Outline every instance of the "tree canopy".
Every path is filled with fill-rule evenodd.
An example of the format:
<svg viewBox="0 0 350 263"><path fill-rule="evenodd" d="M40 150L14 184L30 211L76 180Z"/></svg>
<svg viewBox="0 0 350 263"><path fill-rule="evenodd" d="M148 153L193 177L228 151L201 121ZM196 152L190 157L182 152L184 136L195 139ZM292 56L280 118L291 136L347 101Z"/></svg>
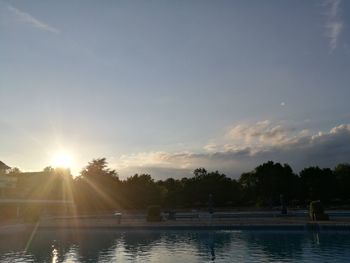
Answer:
<svg viewBox="0 0 350 263"><path fill-rule="evenodd" d="M30 198L61 199L74 199L78 210L83 213L108 212L123 208L128 209L144 209L151 205L160 205L164 208L208 208L209 194L215 207L258 206L271 207L279 205L282 195L287 204L292 205L306 206L311 200L320 200L326 204L348 204L350 197L350 164L344 163L337 165L334 169L314 167L306 167L297 175L288 164L282 164L269 161L258 166L251 171L243 173L238 179L233 179L218 171L208 171L202 167L195 169L192 176L179 179L171 178L155 181L150 174L135 174L121 181L117 172L109 167L105 157L91 160L77 178L73 178L69 170L49 167L44 168L43 172L29 173L23 173L17 168L8 169L7 174L18 178L17 187L18 195Z"/></svg>

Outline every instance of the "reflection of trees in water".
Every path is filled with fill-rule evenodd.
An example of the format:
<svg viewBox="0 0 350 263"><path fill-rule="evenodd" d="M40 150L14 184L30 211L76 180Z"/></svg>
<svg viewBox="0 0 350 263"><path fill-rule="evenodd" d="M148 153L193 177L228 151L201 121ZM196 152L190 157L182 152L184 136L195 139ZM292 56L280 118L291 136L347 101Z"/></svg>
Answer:
<svg viewBox="0 0 350 263"><path fill-rule="evenodd" d="M40 230L34 237L28 249L27 253L33 256L36 262L51 262L54 253L57 262L62 262L72 252L77 254L77 259L81 262L97 262L102 258L113 258L117 246L122 246L125 253L131 257L135 257L139 255L148 253L157 242L161 240L162 232L156 231L131 231L126 233L110 230L69 230ZM17 252L21 253L26 246L26 243L30 236L29 232L24 232L11 235L11 243L1 238L0 241L0 251L3 254L16 248Z"/></svg>
<svg viewBox="0 0 350 263"><path fill-rule="evenodd" d="M200 231L196 233L195 234L195 241L197 245L197 248L200 252L208 254L213 261L218 255L228 252L227 251L229 246L232 241L232 232L218 231Z"/></svg>
<svg viewBox="0 0 350 263"><path fill-rule="evenodd" d="M247 248L254 251L258 248L270 259L284 259L286 258L296 260L300 259L302 257L304 244L306 241L307 237L304 232L298 232L288 231L284 232L264 231L252 231L250 232L242 232L242 239L245 240Z"/></svg>
<svg viewBox="0 0 350 263"><path fill-rule="evenodd" d="M104 253L113 247L117 239L120 238L120 234L111 231L91 230L86 231L82 230L59 230L41 230L36 233L28 247L27 253L33 256L35 262L51 262L55 253L56 262L62 262L69 253L70 252L76 252L80 262L97 262L100 254ZM10 242L2 237L0 240L0 250L1 254L11 251L17 252L18 255L23 252L26 246L27 241L30 240L30 231L11 234Z"/></svg>
<svg viewBox="0 0 350 263"><path fill-rule="evenodd" d="M42 238L40 232L40 239L35 235L31 241L31 232L27 231L23 231L19 232L15 232L11 234L5 235L7 236L2 235L0 239L0 251L1 255L6 255L4 254L10 253L15 254L17 258L20 255L30 255L30 257L34 259L34 262L46 262L52 259L52 255L51 254L53 249L53 245L51 236L49 240ZM28 248L26 253L25 251L26 247Z"/></svg>
<svg viewBox="0 0 350 263"><path fill-rule="evenodd" d="M36 252L41 247L40 243L50 242L57 251L58 253L58 262L61 262L72 247L74 247L74 251L77 252L78 256L80 262L97 262L100 254L107 253L107 251L114 247L114 245L117 239L120 238L120 234L116 233L112 231L94 230L65 230L56 232L50 231L43 231L38 237L38 243L33 244L38 245L38 249L33 248ZM46 248L50 251L53 248Z"/></svg>
<svg viewBox="0 0 350 263"><path fill-rule="evenodd" d="M298 261L302 259L307 255L313 255L314 258L318 258L321 262L325 259L329 258L329 255L336 255L338 260L341 256L346 259L350 258L350 238L349 233L333 232L328 232L324 231L318 232L300 232L287 231L283 232L250 232L245 234L246 245L251 251L259 247L269 259L283 259L287 258L294 261Z"/></svg>
<svg viewBox="0 0 350 263"><path fill-rule="evenodd" d="M36 262L47 262L52 260L54 250L58 262L62 262L69 252L75 251L80 262L97 262L101 258L108 258L113 257L117 246L122 247L126 257L131 259L135 259L140 256L146 256L151 252L153 247L161 243L168 251L186 249L191 246L195 253L203 257L209 258L213 260L221 255L227 254L233 243L244 243L249 250L253 250L260 249L270 259L283 258L298 259L302 253L302 248L306 238L313 238L302 233L260 232L244 232L236 233L229 231L134 231L122 232L94 230L67 230L47 231L41 230L34 237L28 249L27 253L32 255ZM18 252L23 251L30 236L29 231L10 235L6 238L0 238L0 249L1 255L16 248ZM349 245L349 238L340 236L336 236L337 242L334 243L334 239L324 239L320 236L320 248L328 249L346 241Z"/></svg>
<svg viewBox="0 0 350 263"><path fill-rule="evenodd" d="M30 232L22 231L18 231L20 232L5 233L1 233L0 240L0 253L1 255L8 252L9 251L17 251L19 252L24 250L26 246L26 243L29 238L31 233Z"/></svg>
<svg viewBox="0 0 350 263"><path fill-rule="evenodd" d="M150 253L153 247L161 243L166 249L171 251L175 248L176 250L187 249L190 247L197 250L199 255L208 255L208 258L215 259L216 255L227 251L231 241L232 233L221 231L190 231L186 230L180 231L175 231L170 230L166 231L134 231L128 232L123 235L123 243L125 251L131 258L135 258L140 255Z"/></svg>
<svg viewBox="0 0 350 263"><path fill-rule="evenodd" d="M132 258L135 258L141 255L143 255L149 253L153 246L159 243L159 242L162 238L162 232L160 231L148 231L144 230L146 231L127 231L129 232L123 234L122 239L123 247L126 254L128 256Z"/></svg>
<svg viewBox="0 0 350 263"><path fill-rule="evenodd" d="M0 238L0 262L25 262L25 259L31 259L32 261L29 262L33 262L33 258L31 255L25 255L23 252L25 249L27 241L30 237L30 233L22 231L21 232L5 233L1 233Z"/></svg>
<svg viewBox="0 0 350 263"><path fill-rule="evenodd" d="M154 230L150 231L130 231L124 232L96 230L61 230L40 230L34 237L28 249L27 253L33 257L35 262L51 262L54 254L57 262L62 262L70 254L76 254L76 258L81 262L98 262L99 259L112 258L118 248L122 248L122 250L128 258L132 259L149 255L152 251L153 247L161 244L169 251L192 248L196 254L209 256L207 257L215 260L216 254L226 253L231 241L232 232L217 231L158 231ZM30 232L23 232L10 235L10 239L0 239L0 250L1 254L16 249L19 254L23 251L30 236Z"/></svg>
<svg viewBox="0 0 350 263"><path fill-rule="evenodd" d="M40 230L34 237L27 252L34 262L52 262L53 253L56 253L56 262L63 262L70 255L76 255L76 259L80 262L89 262L108 261L119 257L134 260L149 256L161 246L170 253L185 253L193 250L193 254L204 260L221 260L223 256L231 255L244 258L245 253L252 254L260 253L270 260L289 259L295 261L302 259L306 252L326 256L330 250L344 257L350 255L350 239L348 234L322 232L317 235L313 232L308 233L302 232L244 231L240 232L226 231L163 231L159 230L145 231L137 231L89 230L69 230ZM20 254L24 251L31 232L19 232L6 235L2 234L0 240L0 262L10 252Z"/></svg>
<svg viewBox="0 0 350 263"><path fill-rule="evenodd" d="M191 246L198 251L198 254L203 255L207 255L207 257L213 260L217 257L215 256L226 252L231 242L232 232L222 231L189 231L171 231L167 232L163 237L164 242L166 247L171 250L174 246L181 247L181 246L186 247Z"/></svg>

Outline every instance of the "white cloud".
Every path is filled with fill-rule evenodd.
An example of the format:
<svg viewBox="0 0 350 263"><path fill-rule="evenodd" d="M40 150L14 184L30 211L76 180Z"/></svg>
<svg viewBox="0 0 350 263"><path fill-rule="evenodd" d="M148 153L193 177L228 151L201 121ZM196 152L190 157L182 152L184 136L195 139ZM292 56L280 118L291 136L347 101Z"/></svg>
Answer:
<svg viewBox="0 0 350 263"><path fill-rule="evenodd" d="M53 27L42 21L41 21L34 17L30 14L22 11L10 5L8 5L8 10L12 12L16 17L18 20L35 28L45 31L53 33L60 33L60 32L57 28Z"/></svg>
<svg viewBox="0 0 350 263"><path fill-rule="evenodd" d="M217 151L218 147L218 145L214 143L210 143L206 145L202 148L205 150L209 152L213 152Z"/></svg>
<svg viewBox="0 0 350 263"><path fill-rule="evenodd" d="M340 17L339 13L340 9L341 0L326 0L325 2L324 0L324 5L327 10L326 13L326 22L325 27L326 33L325 31L326 36L329 40L330 53L331 52L333 52L337 47L339 38L343 28L343 22Z"/></svg>
<svg viewBox="0 0 350 263"><path fill-rule="evenodd" d="M169 154L165 152L158 151L156 152L144 152L127 155L123 155L118 159L118 163L117 164L118 168L126 168L132 166L138 166L140 167L153 165L158 166L163 166L167 164L167 159Z"/></svg>
<svg viewBox="0 0 350 263"><path fill-rule="evenodd" d="M308 130L295 131L295 129L285 128L280 125L273 125L268 121L254 123L251 128L241 125L240 128L234 127L236 133L249 131L251 137L258 137L265 136L273 138L277 138L277 141L271 140L265 140L263 144L258 145L248 142L241 145L234 144L215 145L215 151L203 152L198 153L190 152L175 153L157 152L149 152L123 156L116 161L116 166L122 177L130 176L134 173L139 173L146 172L151 174L156 178L178 177L189 176L194 169L200 167L204 167L210 170L217 170L233 177L238 177L242 172L251 170L258 165L269 160L284 163L288 163L297 171L307 166L316 165L323 167L332 167L339 163L350 161L350 124L344 124L334 127L330 131L313 133ZM210 144L209 149L214 149Z"/></svg>
<svg viewBox="0 0 350 263"><path fill-rule="evenodd" d="M255 146L272 144L273 145L278 144L285 140L292 131L292 129L284 127L279 124L273 124L268 120L263 121L253 124L240 124L233 127L230 130L227 134L226 137L238 145L246 144Z"/></svg>

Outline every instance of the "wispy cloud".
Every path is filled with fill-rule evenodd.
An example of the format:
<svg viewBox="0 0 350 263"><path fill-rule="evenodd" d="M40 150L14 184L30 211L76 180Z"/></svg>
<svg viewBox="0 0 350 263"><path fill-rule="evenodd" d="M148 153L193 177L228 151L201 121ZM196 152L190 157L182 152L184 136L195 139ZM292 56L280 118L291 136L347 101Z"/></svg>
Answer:
<svg viewBox="0 0 350 263"><path fill-rule="evenodd" d="M53 27L42 21L41 21L34 17L30 14L22 11L17 8L12 6L13 5L8 5L8 10L12 12L16 17L18 20L35 28L48 32L58 34L56 33L60 33L60 32L57 28Z"/></svg>
<svg viewBox="0 0 350 263"><path fill-rule="evenodd" d="M339 37L342 31L343 27L343 22L340 17L340 8L341 0L325 0L324 5L326 9L326 25L325 23L326 36L329 40L330 53L331 52L332 52L337 48Z"/></svg>

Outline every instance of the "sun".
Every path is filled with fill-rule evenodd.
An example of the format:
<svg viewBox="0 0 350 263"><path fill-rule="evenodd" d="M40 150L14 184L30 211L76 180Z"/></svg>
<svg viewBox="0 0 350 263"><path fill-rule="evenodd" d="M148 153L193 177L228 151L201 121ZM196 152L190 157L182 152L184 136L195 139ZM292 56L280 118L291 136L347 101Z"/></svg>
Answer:
<svg viewBox="0 0 350 263"><path fill-rule="evenodd" d="M72 167L73 163L73 158L71 154L66 152L59 152L55 154L54 154L52 158L52 163L54 167L68 168Z"/></svg>

